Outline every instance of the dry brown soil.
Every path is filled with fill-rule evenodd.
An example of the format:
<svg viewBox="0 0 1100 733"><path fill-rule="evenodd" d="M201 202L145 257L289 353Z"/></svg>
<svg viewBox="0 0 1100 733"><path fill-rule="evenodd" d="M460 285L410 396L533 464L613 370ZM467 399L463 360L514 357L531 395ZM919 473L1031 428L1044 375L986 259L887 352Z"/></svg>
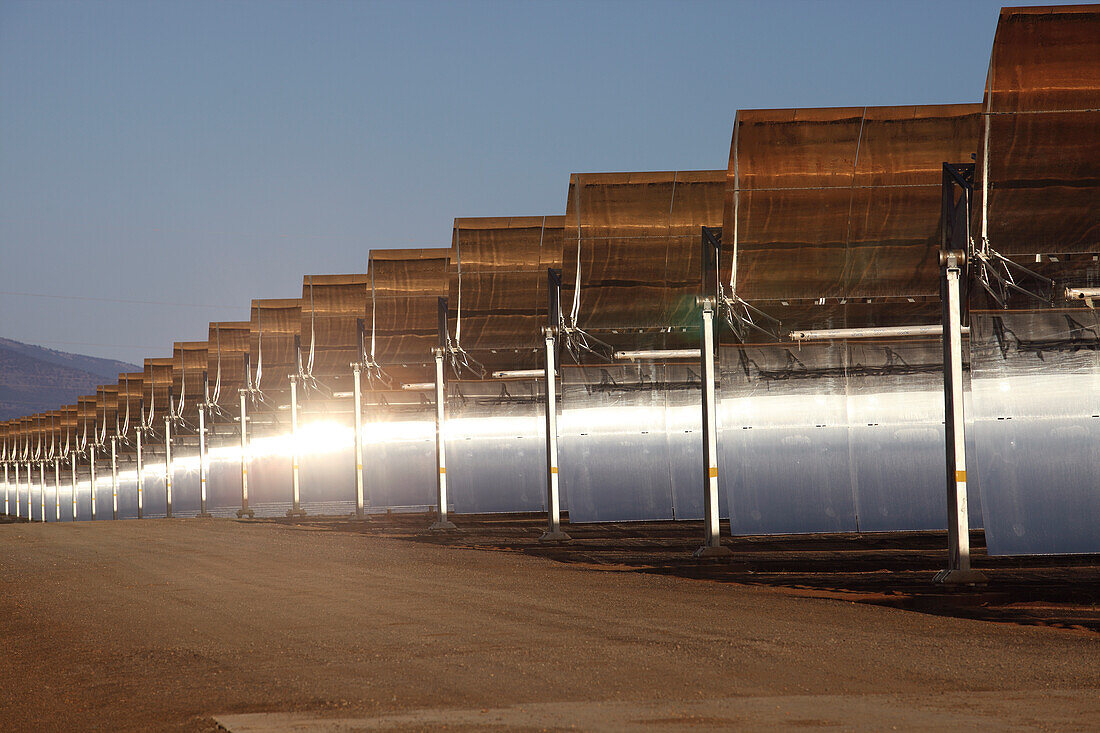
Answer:
<svg viewBox="0 0 1100 733"><path fill-rule="evenodd" d="M45 525L0 524L0 730L210 730L221 724L238 731L319 730L317 721L331 721L325 730L512 729L562 728L663 730L779 727L1099 729L1100 718L1100 636L1088 631L976 620L798 594L739 582L708 582L661 572L605 572L519 552L484 551L402 538L399 533L339 531L323 524L247 523L225 520L149 520Z"/></svg>

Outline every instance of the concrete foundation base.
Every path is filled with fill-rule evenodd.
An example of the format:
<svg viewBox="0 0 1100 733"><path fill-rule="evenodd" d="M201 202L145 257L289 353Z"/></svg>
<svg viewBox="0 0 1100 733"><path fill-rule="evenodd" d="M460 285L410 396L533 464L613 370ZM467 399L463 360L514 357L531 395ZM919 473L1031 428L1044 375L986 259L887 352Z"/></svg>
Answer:
<svg viewBox="0 0 1100 733"><path fill-rule="evenodd" d="M934 577L933 582L937 584L952 585L982 585L987 583L988 579L984 574L979 571L975 570L946 569L941 571Z"/></svg>
<svg viewBox="0 0 1100 733"><path fill-rule="evenodd" d="M724 546L718 546L712 547L708 546L704 546L699 548L693 553L693 557L698 558L729 557L733 552L728 548Z"/></svg>

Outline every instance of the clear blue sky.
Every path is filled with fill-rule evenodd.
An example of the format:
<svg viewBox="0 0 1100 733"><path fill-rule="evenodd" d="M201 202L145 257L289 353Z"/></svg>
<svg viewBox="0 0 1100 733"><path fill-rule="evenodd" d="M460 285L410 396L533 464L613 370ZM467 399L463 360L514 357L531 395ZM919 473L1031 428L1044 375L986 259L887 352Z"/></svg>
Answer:
<svg viewBox="0 0 1100 733"><path fill-rule="evenodd" d="M170 354L172 340L205 339L208 320L244 320L251 297L298 297L303 273L363 272L370 248L448 245L454 216L562 214L570 172L725 168L734 114L740 108L980 102L998 10L998 2L494 2L490 3L197 1L65 2L0 2L0 336L125 361ZM137 301L132 303L19 296L11 292Z"/></svg>

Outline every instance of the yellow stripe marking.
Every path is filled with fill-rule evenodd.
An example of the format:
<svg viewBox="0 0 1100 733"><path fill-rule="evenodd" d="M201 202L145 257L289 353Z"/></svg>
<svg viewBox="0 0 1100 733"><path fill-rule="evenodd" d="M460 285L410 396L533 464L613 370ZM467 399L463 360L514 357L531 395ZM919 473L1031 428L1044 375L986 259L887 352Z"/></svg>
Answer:
<svg viewBox="0 0 1100 733"><path fill-rule="evenodd" d="M955 471L956 479L956 483L966 483L967 479L966 472L965 470L961 471Z"/></svg>
<svg viewBox="0 0 1100 733"><path fill-rule="evenodd" d="M439 474L445 474L446 472L446 468L444 467L439 468Z"/></svg>
<svg viewBox="0 0 1100 733"><path fill-rule="evenodd" d="M718 467L709 467L708 472L708 476L711 478L718 478Z"/></svg>
<svg viewBox="0 0 1100 733"><path fill-rule="evenodd" d="M557 466L553 466L550 470L552 474L558 474L559 470Z"/></svg>

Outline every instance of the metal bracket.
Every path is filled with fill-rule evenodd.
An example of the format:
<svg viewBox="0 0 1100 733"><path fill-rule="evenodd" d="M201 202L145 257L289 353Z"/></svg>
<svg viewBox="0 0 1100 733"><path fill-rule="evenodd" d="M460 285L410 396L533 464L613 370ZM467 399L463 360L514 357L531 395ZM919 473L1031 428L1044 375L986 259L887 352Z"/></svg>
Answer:
<svg viewBox="0 0 1100 733"><path fill-rule="evenodd" d="M963 273L962 284L963 321L967 320L969 297L967 285L973 279L1001 309L1007 309L1010 294L1015 293L1052 305L1054 297L1054 282L999 253L990 246L987 240L976 242L970 231L970 224L975 172L975 163L954 163L944 162L942 171L941 224L941 253L963 252L964 256L958 266Z"/></svg>
<svg viewBox="0 0 1100 733"><path fill-rule="evenodd" d="M745 343L751 330L755 331L774 341L780 341L780 321L742 299L734 293L726 294L719 276L719 265L721 254L722 231L721 227L710 227L702 226L701 230L702 234L702 266L704 298L715 298L721 316L739 342Z"/></svg>
<svg viewBox="0 0 1100 733"><path fill-rule="evenodd" d="M582 354L587 353L597 357L600 361L610 363L614 361L614 347L598 338L577 327L561 324L561 341L575 363L580 364L582 360Z"/></svg>
<svg viewBox="0 0 1100 733"><path fill-rule="evenodd" d="M548 328L551 335L555 335L555 367L560 372L561 348L565 349L576 364L580 364L584 353L591 354L601 361L608 363L613 361L614 347L599 339L573 324L566 323L565 317L560 305L561 278L562 274L560 269L548 268Z"/></svg>
<svg viewBox="0 0 1100 733"><path fill-rule="evenodd" d="M460 344L452 342L448 326L448 298L440 296L438 300L438 327L439 348L449 363L456 378L461 378L463 371L467 371L481 379L485 378L487 371L483 365L462 348Z"/></svg>

